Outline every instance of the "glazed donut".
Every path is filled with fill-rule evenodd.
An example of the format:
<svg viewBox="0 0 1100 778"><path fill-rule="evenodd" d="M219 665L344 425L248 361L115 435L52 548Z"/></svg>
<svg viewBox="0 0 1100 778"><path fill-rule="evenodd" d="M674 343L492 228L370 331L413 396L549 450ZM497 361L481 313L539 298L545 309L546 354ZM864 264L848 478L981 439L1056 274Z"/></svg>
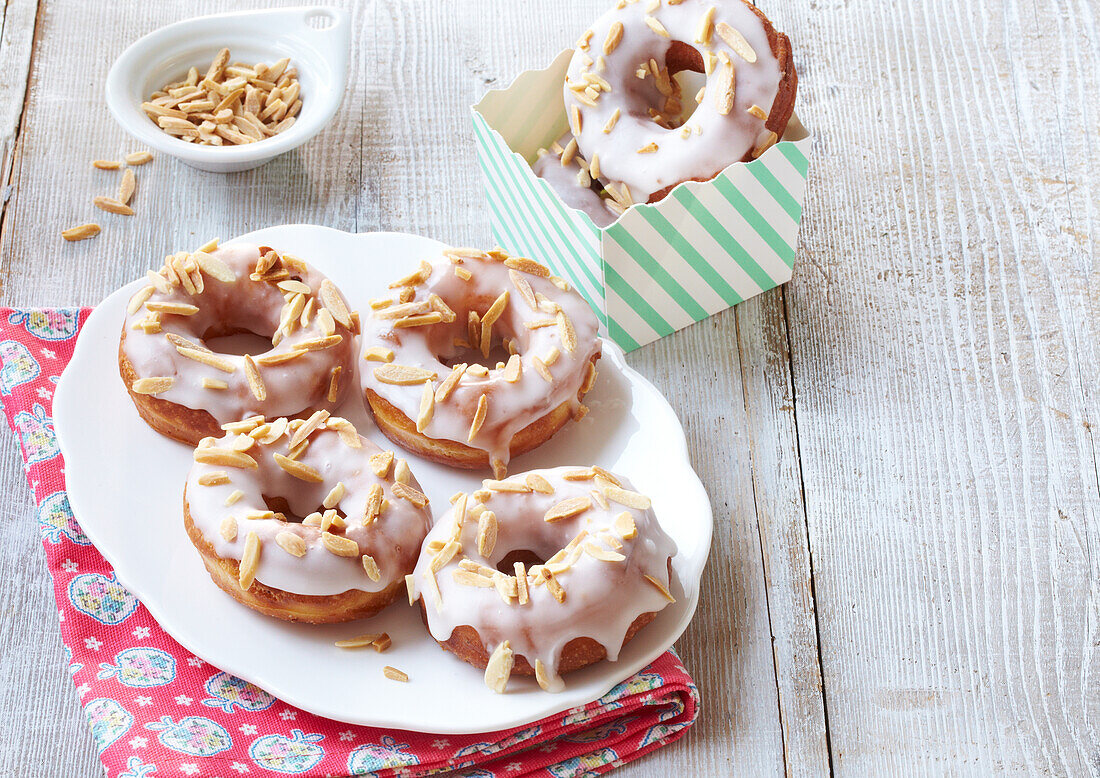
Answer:
<svg viewBox="0 0 1100 778"><path fill-rule="evenodd" d="M632 490L631 484L601 468L560 467L514 475L503 481L485 480L483 488L468 496L461 492L428 534L414 573L406 578L411 603L419 599L432 638L465 661L486 669L486 683L497 692L503 692L510 674L534 675L542 689L556 692L564 687L560 676L602 659L616 660L621 647L670 603L671 560L677 549L655 518L648 498Z"/></svg>
<svg viewBox="0 0 1100 778"><path fill-rule="evenodd" d="M185 527L215 584L247 607L284 620L317 623L342 622L373 615L399 595L405 575L413 568L422 542L432 522L427 499L405 462L358 435L351 423L320 409L305 420L281 417L270 422L259 416L227 425L222 439L206 438L198 446L184 492Z"/></svg>
<svg viewBox="0 0 1100 778"><path fill-rule="evenodd" d="M532 171L547 182L557 193L568 207L585 212L595 225L602 228L612 223L618 217L617 202L602 198L594 188L587 164L576 152L576 142L568 132L548 149L540 149L536 160L532 165Z"/></svg>
<svg viewBox="0 0 1100 778"><path fill-rule="evenodd" d="M361 386L377 425L391 440L420 456L455 467L472 469L490 466L498 478L504 475L510 458L542 444L569 420L588 412L580 401L596 379L595 363L602 351L595 317L582 298L545 267L529 259L473 249L450 249L436 263L422 261L418 270L390 285L396 297L373 300L371 314L363 320L363 359L360 371Z"/></svg>
<svg viewBox="0 0 1100 778"><path fill-rule="evenodd" d="M221 435L220 425L256 415L292 416L338 405L352 382L353 339L359 323L332 282L300 259L250 244L233 244L218 248L214 242L191 254L183 252L168 257L162 270L148 272L149 283L130 299L119 345L119 371L141 417L157 432L194 446L203 437ZM272 339L270 349L254 356L218 353L207 346L206 339L246 332Z"/></svg>
<svg viewBox="0 0 1100 778"><path fill-rule="evenodd" d="M607 191L625 207L635 202L657 202L676 185L687 180L709 180L730 164L757 157L782 135L793 111L797 82L788 38L777 31L760 11L743 0L652 0L621 3L598 19L582 37L568 67L564 90L565 110L581 154L607 183ZM685 70L706 73L706 86L697 94L698 105L684 123L675 73Z"/></svg>

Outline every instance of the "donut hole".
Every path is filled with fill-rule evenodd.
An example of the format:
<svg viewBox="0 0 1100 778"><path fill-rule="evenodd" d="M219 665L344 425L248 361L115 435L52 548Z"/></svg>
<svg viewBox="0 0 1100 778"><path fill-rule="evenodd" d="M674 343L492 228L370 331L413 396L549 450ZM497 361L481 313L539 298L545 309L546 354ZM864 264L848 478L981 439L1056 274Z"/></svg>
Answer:
<svg viewBox="0 0 1100 778"><path fill-rule="evenodd" d="M310 510L295 511L285 497L265 494L261 496L267 508L272 511L283 516L286 522L299 524L303 522L304 516L314 513L324 513L327 509L319 504ZM337 506L335 510L340 518L346 520L346 514Z"/></svg>
<svg viewBox="0 0 1100 778"><path fill-rule="evenodd" d="M637 71L647 70L644 78L631 78L627 80L626 91L631 113L651 120L665 129L674 130L684 125L691 117L698 106L695 97L706 82L702 55L694 46L679 40L670 43L663 54L655 53L651 60L639 63Z"/></svg>
<svg viewBox="0 0 1100 778"><path fill-rule="evenodd" d="M208 348L220 354L240 356L262 354L272 348L271 338L249 331L241 331L236 333L203 338L204 342Z"/></svg>
<svg viewBox="0 0 1100 778"><path fill-rule="evenodd" d="M510 575L514 573L514 567L516 562L522 562L528 570L533 566L545 564L546 560L554 554L549 554L545 556L528 549L517 549L510 552L499 561L496 565L496 570Z"/></svg>
<svg viewBox="0 0 1100 778"><path fill-rule="evenodd" d="M530 338L530 332L525 326L513 300L491 328L490 344L487 355L482 351L480 339L483 327L479 324L471 324L470 312L476 313L478 323L495 301L495 297L477 296L462 300L446 300L447 304L455 311L456 317L453 323L445 325L437 324L432 327L427 337L428 348L439 362L449 368L461 363L481 365L491 370L508 361L511 355L509 344L515 352L522 355Z"/></svg>

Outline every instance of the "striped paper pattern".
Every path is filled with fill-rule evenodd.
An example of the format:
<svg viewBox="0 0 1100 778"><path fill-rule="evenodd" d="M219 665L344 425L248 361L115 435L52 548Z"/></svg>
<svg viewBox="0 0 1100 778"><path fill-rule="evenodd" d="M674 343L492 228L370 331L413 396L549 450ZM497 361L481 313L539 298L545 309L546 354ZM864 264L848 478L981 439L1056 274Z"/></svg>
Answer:
<svg viewBox="0 0 1100 778"><path fill-rule="evenodd" d="M473 123L495 241L506 250L541 261L575 286L599 317L604 332L628 352L791 279L808 167L809 138L795 118L786 139L752 162L733 164L709 182L685 182L659 203L634 206L614 224L601 230L584 214L565 205L547 183L533 174L527 162L567 128L560 89L572 50L566 50L547 69L522 73L508 89L489 92L473 109Z"/></svg>

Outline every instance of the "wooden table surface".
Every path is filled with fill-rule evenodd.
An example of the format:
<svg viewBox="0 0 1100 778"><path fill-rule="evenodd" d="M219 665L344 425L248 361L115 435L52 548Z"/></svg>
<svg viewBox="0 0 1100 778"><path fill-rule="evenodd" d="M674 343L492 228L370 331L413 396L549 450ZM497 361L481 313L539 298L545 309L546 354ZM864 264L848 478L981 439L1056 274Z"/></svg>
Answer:
<svg viewBox="0 0 1100 778"><path fill-rule="evenodd" d="M717 528L698 615L678 646L703 693L702 717L685 738L620 771L624 775L1100 774L1100 508L1100 467L1095 428L1100 422L1100 176L1100 9L1094 0L759 1L793 42L800 83L798 112L815 137L810 182L793 282L633 353L628 360L664 392L685 423L693 461L713 500ZM522 70L544 65L609 4L609 0L347 0L356 26L349 87L338 120L312 142L258 170L226 176L195 171L163 156L139 171L134 218L114 217L93 210L90 197L113 190L116 175L93 170L88 161L135 149L104 108L103 83L110 64L127 44L154 28L190 16L267 2L7 0L0 35L0 127L4 184L0 237L0 304L91 305L174 250L282 222L312 222L350 231L405 230L460 244L489 245L490 235L467 108L488 88L503 86ZM0 776L95 776L101 770L63 659L55 606L15 440L1 435ZM65 245L59 230L92 219L106 226L98 239Z"/></svg>

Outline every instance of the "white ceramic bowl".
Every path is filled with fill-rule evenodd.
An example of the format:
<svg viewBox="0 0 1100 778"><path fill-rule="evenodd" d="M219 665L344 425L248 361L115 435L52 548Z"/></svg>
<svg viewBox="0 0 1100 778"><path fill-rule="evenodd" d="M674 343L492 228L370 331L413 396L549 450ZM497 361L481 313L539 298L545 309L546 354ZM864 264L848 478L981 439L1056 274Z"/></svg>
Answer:
<svg viewBox="0 0 1100 778"><path fill-rule="evenodd" d="M339 107L346 84L351 28L349 15L343 10L321 6L313 6L212 15L186 20L159 29L139 39L122 53L109 72L106 85L106 101L113 116L130 135L154 150L177 157L190 166L213 172L233 172L257 167L311 139L329 123ZM276 136L246 145L206 146L188 143L163 132L141 109L141 103L164 84L182 79L192 65L203 73L217 52L225 46L231 50L231 61L271 63L288 56L301 84L302 107L294 125Z"/></svg>

